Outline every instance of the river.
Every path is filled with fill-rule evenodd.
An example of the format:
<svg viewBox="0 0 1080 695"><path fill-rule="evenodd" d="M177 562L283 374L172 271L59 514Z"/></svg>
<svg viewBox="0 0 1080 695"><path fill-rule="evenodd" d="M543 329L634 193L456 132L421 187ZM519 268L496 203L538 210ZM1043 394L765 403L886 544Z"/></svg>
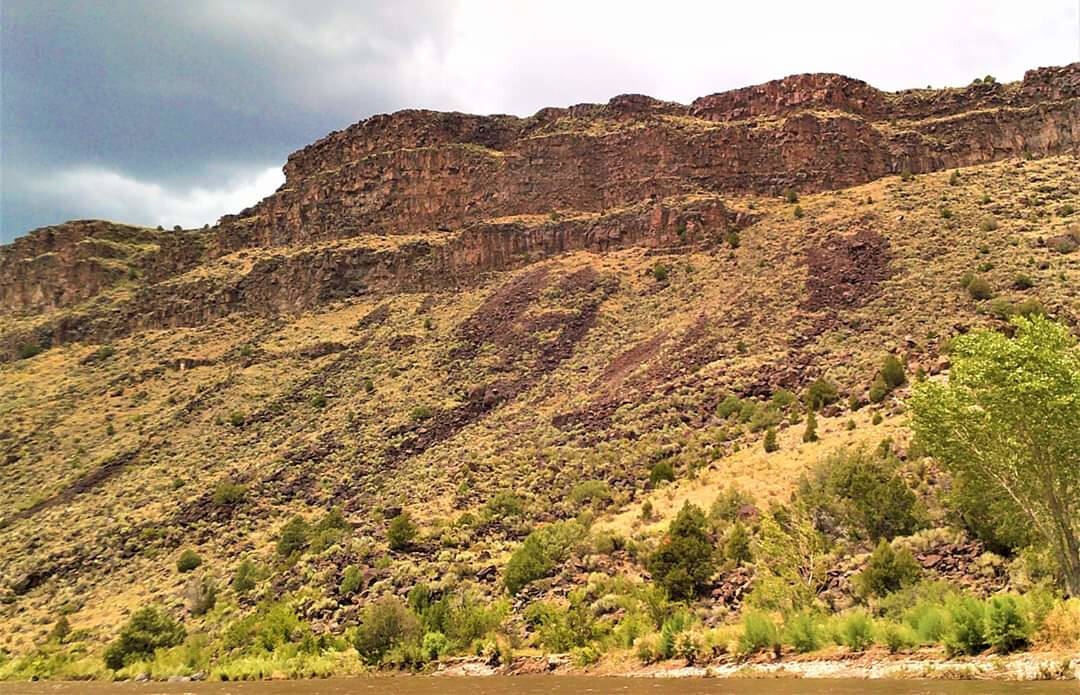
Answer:
<svg viewBox="0 0 1080 695"><path fill-rule="evenodd" d="M916 680L678 679L555 676L546 675L503 677L378 677L320 680L220 683L96 683L76 682L0 683L0 693L5 695L413 695L791 695L1079 695L1080 687L1076 682L922 681Z"/></svg>

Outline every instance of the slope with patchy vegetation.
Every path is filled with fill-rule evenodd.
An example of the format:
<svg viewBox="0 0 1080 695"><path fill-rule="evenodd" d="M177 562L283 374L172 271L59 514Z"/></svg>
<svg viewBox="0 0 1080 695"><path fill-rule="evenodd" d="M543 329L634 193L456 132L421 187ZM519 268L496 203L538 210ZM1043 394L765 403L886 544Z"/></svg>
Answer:
<svg viewBox="0 0 1080 695"><path fill-rule="evenodd" d="M453 653L572 652L581 665L618 653L647 661L817 649L839 642L856 651L876 642L901 651L937 643L954 652L1075 641L1076 606L1057 600L1052 563L1030 538L1010 536L957 499L949 475L910 439L904 403L912 382L947 374L953 337L979 329L1010 331L1009 317L1046 314L1074 329L1080 316L1080 178L1076 156L1064 155L881 178L854 187L798 194L683 192L626 207L499 218L469 232L503 240L470 246L454 233L316 239L297 246L250 246L179 257L172 242L132 243L127 234L169 237L168 232L82 225L80 239L123 234L124 261L93 296L18 294L25 305L0 317L14 359L0 364L0 675L92 675L207 672L230 678L348 672L384 662L414 667ZM958 635L966 615L972 622L1017 624L1008 637ZM799 503L817 511L809 522L784 521ZM213 249L211 234L178 231ZM447 283L446 271L482 267ZM800 551L767 563L785 547Z"/></svg>

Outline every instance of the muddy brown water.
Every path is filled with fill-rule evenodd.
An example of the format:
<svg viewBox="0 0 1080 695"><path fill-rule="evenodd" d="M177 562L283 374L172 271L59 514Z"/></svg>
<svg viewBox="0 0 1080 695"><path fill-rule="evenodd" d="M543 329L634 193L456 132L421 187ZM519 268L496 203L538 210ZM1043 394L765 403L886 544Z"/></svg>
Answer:
<svg viewBox="0 0 1080 695"><path fill-rule="evenodd" d="M366 695L759 695L1080 695L1080 685L1076 682L1023 682L883 680L809 680L787 679L755 680L619 678L609 677L516 676L512 677L378 677L320 680L228 683L0 683L0 693L6 695Z"/></svg>

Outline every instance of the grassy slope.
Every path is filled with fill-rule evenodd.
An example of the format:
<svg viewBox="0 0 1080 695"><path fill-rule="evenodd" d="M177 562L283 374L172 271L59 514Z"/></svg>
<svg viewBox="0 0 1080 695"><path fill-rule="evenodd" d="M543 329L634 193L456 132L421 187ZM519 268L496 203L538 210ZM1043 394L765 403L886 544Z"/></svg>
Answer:
<svg viewBox="0 0 1080 695"><path fill-rule="evenodd" d="M904 416L892 404L883 423L873 427L864 408L849 432L847 411L820 419L821 443L801 445L801 425L780 432L781 451L766 456L755 433L732 437L712 413L723 393L766 391L781 383L795 389L824 374L848 391L864 391L885 351L909 352L913 365L935 366L941 345L957 328L995 323L959 286L959 277L980 265L998 295L1015 301L1036 296L1053 313L1074 322L1080 314L1080 253L1058 255L1036 243L1078 222L1056 213L1064 203L1080 208L1080 179L1074 157L1028 162L1010 161L962 170L954 186L947 171L904 182L896 178L801 199L802 219L781 199L734 200L764 216L741 235L741 244L661 257L636 248L602 255L573 253L494 278L472 291L362 298L327 306L318 312L274 321L235 317L199 328L145 332L115 342L113 356L86 363L99 346L71 344L0 368L0 453L5 454L0 500L8 524L0 530L0 574L9 584L36 572L52 575L26 594L0 588L0 645L17 652L40 640L64 604L77 608L70 622L108 639L129 610L148 601L177 602L185 581L173 567L179 548L194 546L222 577L246 554L269 554L276 530L289 514L344 506L357 536L385 546L381 508L403 504L429 527L480 505L502 489L529 494L534 522L574 513L565 496L581 479L606 478L617 492L608 525L634 529L641 502L650 499L664 521L685 499L706 503L733 479L763 500L785 496L804 467L841 442L878 439L897 432ZM831 237L850 235L869 229L889 240L892 277L866 286L852 303L823 308L807 305L808 253ZM381 587L407 586L412 574L470 573L499 560L515 542L514 534L494 530L447 550L395 557ZM673 452L682 481L659 492L645 491L649 463L660 450ZM216 508L208 498L217 483L234 478L248 484L248 499L234 512ZM479 415L466 417L471 390L497 382L514 397ZM77 495L69 487L118 454L126 464ZM1029 291L1009 288L1018 272L1036 281ZM414 455L400 453L409 440L433 443ZM571 418L561 429L552 420L569 412L604 416ZM658 262L671 267L663 284L650 272ZM312 357L312 346L337 342L331 353ZM414 423L417 406L430 408L435 417Z"/></svg>

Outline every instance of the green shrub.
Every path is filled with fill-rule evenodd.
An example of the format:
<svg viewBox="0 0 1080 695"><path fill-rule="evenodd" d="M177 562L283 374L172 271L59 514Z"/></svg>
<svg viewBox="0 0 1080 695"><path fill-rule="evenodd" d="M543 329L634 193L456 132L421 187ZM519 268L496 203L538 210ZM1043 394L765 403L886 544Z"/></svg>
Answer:
<svg viewBox="0 0 1080 695"><path fill-rule="evenodd" d="M417 422L427 420L434 416L434 411L432 407L423 404L415 407L410 411L410 415L411 419Z"/></svg>
<svg viewBox="0 0 1080 695"><path fill-rule="evenodd" d="M390 549L396 551L401 551L410 547L417 536L419 531L408 512L403 512L391 520L388 526L387 537Z"/></svg>
<svg viewBox="0 0 1080 695"><path fill-rule="evenodd" d="M769 427L767 430L763 441L763 445L765 452L770 453L777 451L779 447L776 430L774 427Z"/></svg>
<svg viewBox="0 0 1080 695"><path fill-rule="evenodd" d="M735 486L729 486L726 491L717 496L710 508L709 515L709 520L714 523L725 522L733 522L737 520L740 512L744 508L753 506L754 498Z"/></svg>
<svg viewBox="0 0 1080 695"><path fill-rule="evenodd" d="M873 643L873 623L869 616L864 611L858 610L849 614L842 619L839 629L839 636L843 645L856 652L863 651Z"/></svg>
<svg viewBox="0 0 1080 695"><path fill-rule="evenodd" d="M770 404L764 407L755 407L754 411L749 420L749 428L751 432L759 432L775 426L781 423L783 419L783 413L774 405Z"/></svg>
<svg viewBox="0 0 1080 695"><path fill-rule="evenodd" d="M184 594L189 612L194 616L201 616L205 614L215 606L217 597L218 589L216 581L209 575L204 574L200 577L193 579L185 588Z"/></svg>
<svg viewBox="0 0 1080 695"><path fill-rule="evenodd" d="M781 645L778 628L766 614L754 611L747 611L743 613L742 624L743 630L738 642L738 652L744 656L767 650L778 651Z"/></svg>
<svg viewBox="0 0 1080 695"><path fill-rule="evenodd" d="M750 539L750 535L745 526L740 522L736 521L732 526L725 539L723 549L725 558L733 563L737 566L747 563L752 559Z"/></svg>
<svg viewBox="0 0 1080 695"><path fill-rule="evenodd" d="M717 407L717 416L721 418L726 419L740 412L743 406L742 399L730 393L721 400Z"/></svg>
<svg viewBox="0 0 1080 695"><path fill-rule="evenodd" d="M731 249L737 249L740 245L740 238L738 233L734 231L727 233L726 240L728 244Z"/></svg>
<svg viewBox="0 0 1080 695"><path fill-rule="evenodd" d="M360 623L353 634L353 644L363 660L370 664L379 664L391 649L405 641L417 637L418 625L416 618L400 600L391 596L385 596L364 609Z"/></svg>
<svg viewBox="0 0 1080 695"><path fill-rule="evenodd" d="M902 363L895 355L889 354L884 359L880 369L880 373L887 386L890 390L897 388L906 382L906 376L904 367Z"/></svg>
<svg viewBox="0 0 1080 695"><path fill-rule="evenodd" d="M1014 310L1015 314L1028 318L1035 316L1042 316L1046 314L1046 311L1042 304L1037 299L1029 298L1014 306Z"/></svg>
<svg viewBox="0 0 1080 695"><path fill-rule="evenodd" d="M659 262L658 264L653 267L652 272L654 279L658 282L663 283L667 281L670 270L668 266Z"/></svg>
<svg viewBox="0 0 1080 695"><path fill-rule="evenodd" d="M924 526L924 514L918 499L900 473L900 463L891 453L881 452L870 453L863 448L839 450L831 454L813 468L810 476L800 481L798 493L800 499L820 519L828 519L855 537L867 537L874 541L884 538L890 539L898 535L908 535Z"/></svg>
<svg viewBox="0 0 1080 695"><path fill-rule="evenodd" d="M600 503L609 502L612 498L612 493L610 487L606 481L598 480L587 480L579 483L572 489L569 496L571 501L576 505L593 505Z"/></svg>
<svg viewBox="0 0 1080 695"><path fill-rule="evenodd" d="M445 635L440 632L429 632L424 635L422 642L421 649L426 659L434 661L438 659L449 651L449 643Z"/></svg>
<svg viewBox="0 0 1080 695"><path fill-rule="evenodd" d="M951 655L964 654L976 654L986 649L988 645L985 628L986 616L985 605L976 598L964 596L952 599L947 605L947 617L943 640L947 650Z"/></svg>
<svg viewBox="0 0 1080 695"><path fill-rule="evenodd" d="M586 645L597 636L597 626L589 607L584 598L584 591L578 590L570 593L567 606L548 601L538 601L529 606L525 613L525 622L534 627L539 643L546 649L553 652L567 652Z"/></svg>
<svg viewBox="0 0 1080 695"><path fill-rule="evenodd" d="M500 491L486 502L484 508L484 516L489 519L506 519L523 517L525 510L525 499L518 494L508 491Z"/></svg>
<svg viewBox="0 0 1080 695"><path fill-rule="evenodd" d="M807 415L804 432L801 440L805 443L809 443L818 441L816 415L814 410L808 410Z"/></svg>
<svg viewBox="0 0 1080 695"><path fill-rule="evenodd" d="M882 597L916 583L921 576L921 567L909 551L905 548L895 552L887 540L882 539L873 552L866 567L853 579L858 594L864 597Z"/></svg>
<svg viewBox="0 0 1080 695"><path fill-rule="evenodd" d="M793 189L787 189L784 195L785 201L790 204L794 204L799 201L799 197L797 192Z"/></svg>
<svg viewBox="0 0 1080 695"><path fill-rule="evenodd" d="M879 373L872 382L868 392L868 398L873 403L880 403L887 397L890 391L882 376Z"/></svg>
<svg viewBox="0 0 1080 695"><path fill-rule="evenodd" d="M649 478L650 483L653 487L657 487L662 482L672 482L675 478L675 472L671 462L664 460L656 463L651 467Z"/></svg>
<svg viewBox="0 0 1080 695"><path fill-rule="evenodd" d="M653 506L650 500L645 500L641 507L640 518L645 521L651 521L654 516L654 511Z"/></svg>
<svg viewBox="0 0 1080 695"><path fill-rule="evenodd" d="M804 218L805 214L801 206L797 205L796 206L793 212L794 218L799 219Z"/></svg>
<svg viewBox="0 0 1080 695"><path fill-rule="evenodd" d="M574 546L586 536L586 529L574 520L552 524L531 532L511 556L505 569L504 584L510 594L515 595L530 582L548 576L561 563L566 560Z"/></svg>
<svg viewBox="0 0 1080 695"><path fill-rule="evenodd" d="M953 171L950 176L948 181L950 186L955 186L960 184L960 179L957 171Z"/></svg>
<svg viewBox="0 0 1080 695"><path fill-rule="evenodd" d="M967 290L970 297L977 301L983 301L992 298L994 294L992 288L986 280L980 277L974 277L967 286Z"/></svg>
<svg viewBox="0 0 1080 695"><path fill-rule="evenodd" d="M779 409L786 409L794 405L798 402L797 396L789 390L781 388L776 390L772 395L770 399L772 405Z"/></svg>
<svg viewBox="0 0 1080 695"><path fill-rule="evenodd" d="M172 647L182 643L186 635L184 628L170 615L162 609L152 606L147 606L134 613L122 629L119 638L106 648L104 656L105 665L110 669L117 670L135 661L152 658L156 649Z"/></svg>
<svg viewBox="0 0 1080 695"><path fill-rule="evenodd" d="M839 398L838 390L835 384L823 378L819 378L810 385L805 396L805 400L809 409L818 410L825 406L836 402Z"/></svg>
<svg viewBox="0 0 1080 695"><path fill-rule="evenodd" d="M29 359L43 352L43 348L36 343L27 343L18 347L17 352L17 358L21 360Z"/></svg>
<svg viewBox="0 0 1080 695"><path fill-rule="evenodd" d="M63 643L72 632L69 620L66 615L61 615L50 631L48 637L49 642ZM0 665L4 661L0 658Z"/></svg>
<svg viewBox="0 0 1080 695"><path fill-rule="evenodd" d="M907 625L889 622L883 625L880 630L880 640L886 646L890 653L894 654L912 648L917 645L918 639L912 628Z"/></svg>
<svg viewBox="0 0 1080 695"><path fill-rule="evenodd" d="M213 494L213 501L216 506L235 506L241 503L244 499L246 492L246 488L244 485L228 481L217 484Z"/></svg>
<svg viewBox="0 0 1080 695"><path fill-rule="evenodd" d="M339 594L343 596L351 596L357 592L361 587L363 583L363 574L359 568L355 565L348 565L343 572L342 579L339 585Z"/></svg>
<svg viewBox="0 0 1080 695"><path fill-rule="evenodd" d="M799 653L806 653L814 651L820 648L822 643L820 630L817 617L813 612L806 610L790 615L784 625L784 639L789 644Z"/></svg>
<svg viewBox="0 0 1080 695"><path fill-rule="evenodd" d="M944 219L952 219L953 214L950 208L944 206L940 208L940 216Z"/></svg>
<svg viewBox="0 0 1080 695"><path fill-rule="evenodd" d="M675 599L690 599L697 595L706 585L715 570L716 560L712 543L705 530L705 517L701 509L686 502L676 518L670 525L659 546L648 559L647 566L654 580L667 591L668 595Z"/></svg>
<svg viewBox="0 0 1080 695"><path fill-rule="evenodd" d="M1032 628L1017 598L1011 595L990 597L986 612L986 640L997 652L1006 653L1014 651L1027 645L1032 633Z"/></svg>
<svg viewBox="0 0 1080 695"><path fill-rule="evenodd" d="M239 412L232 412L229 417L229 421L232 426L237 428L242 427L245 423L246 417L243 413Z"/></svg>
<svg viewBox="0 0 1080 695"><path fill-rule="evenodd" d="M202 559L196 552L190 549L185 549L180 555L176 563L177 572L186 573L192 571L197 568L202 564Z"/></svg>
<svg viewBox="0 0 1080 695"><path fill-rule="evenodd" d="M675 656L679 637L696 623L693 613L684 608L680 608L665 620L661 627L659 643L657 649L657 656L661 659L669 659Z"/></svg>
<svg viewBox="0 0 1080 695"><path fill-rule="evenodd" d="M260 572L255 563L249 560L243 560L238 566L234 574L231 584L233 590L238 594L244 594L249 592L254 589L259 579Z"/></svg>
<svg viewBox="0 0 1080 695"><path fill-rule="evenodd" d="M282 527L276 546L277 553L282 557L289 557L307 547L309 541L310 527L308 523L303 517L296 515Z"/></svg>
<svg viewBox="0 0 1080 695"><path fill-rule="evenodd" d="M946 631L948 616L947 612L937 605L922 605L914 608L908 621L912 626L920 642L928 644L936 643L942 640Z"/></svg>

